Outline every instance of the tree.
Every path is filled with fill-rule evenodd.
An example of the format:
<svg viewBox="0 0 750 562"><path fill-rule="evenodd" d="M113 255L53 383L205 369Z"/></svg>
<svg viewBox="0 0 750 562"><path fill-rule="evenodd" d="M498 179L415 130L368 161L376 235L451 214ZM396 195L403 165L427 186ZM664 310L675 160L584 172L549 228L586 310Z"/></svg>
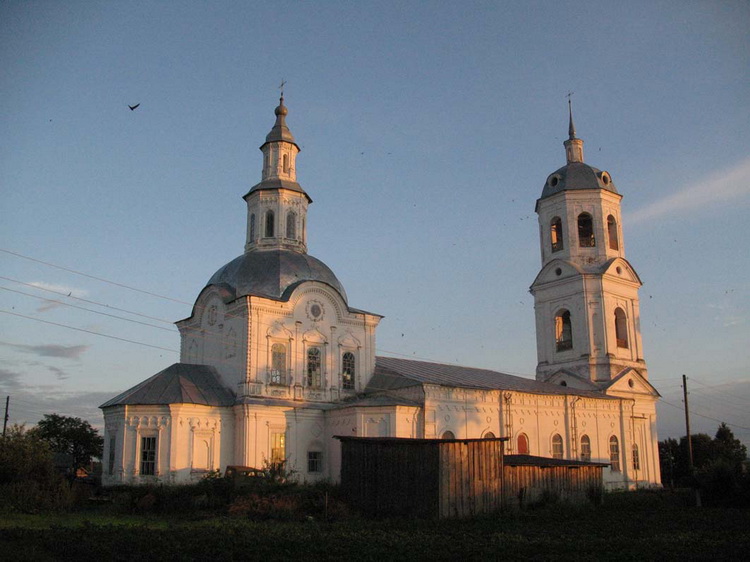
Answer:
<svg viewBox="0 0 750 562"><path fill-rule="evenodd" d="M7 434L0 438L0 485L14 483L27 480L34 480L46 482L54 478L55 474L51 453L49 445L32 432L26 430L24 425L14 425L8 428Z"/></svg>
<svg viewBox="0 0 750 562"><path fill-rule="evenodd" d="M731 465L739 469L747 456L747 447L734 437L733 432L723 421L718 428L714 441L715 453L716 456L725 460Z"/></svg>
<svg viewBox="0 0 750 562"><path fill-rule="evenodd" d="M44 417L32 431L41 439L47 442L53 452L68 454L74 458L74 468L78 468L89 464L93 458L101 458L103 450L103 439L95 428L91 426L89 422L76 417L62 416L55 413L44 415Z"/></svg>
<svg viewBox="0 0 750 562"><path fill-rule="evenodd" d="M659 443L659 449L663 483L681 486L691 485L695 482L694 478L695 472L704 472L714 467L718 463L725 467L729 467L738 474L741 472L743 462L747 453L747 449L739 440L735 438L731 430L726 424L722 422L716 433L716 437L712 439L709 435L701 433L692 435L691 440L693 455L693 472L690 468L687 436L682 436L680 440L668 439Z"/></svg>
<svg viewBox="0 0 750 562"><path fill-rule="evenodd" d="M0 437L0 513L7 511L35 512L51 509L64 509L69 507L72 498L69 487L55 469L49 444L43 440L33 431L26 431L23 425L10 426L5 436Z"/></svg>

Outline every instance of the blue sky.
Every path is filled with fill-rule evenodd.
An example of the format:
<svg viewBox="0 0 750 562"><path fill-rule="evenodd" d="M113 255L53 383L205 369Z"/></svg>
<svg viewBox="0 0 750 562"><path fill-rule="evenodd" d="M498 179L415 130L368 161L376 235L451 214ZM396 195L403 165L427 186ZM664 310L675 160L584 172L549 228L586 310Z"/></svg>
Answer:
<svg viewBox="0 0 750 562"><path fill-rule="evenodd" d="M302 150L297 162L298 179L314 200L309 217L309 251L336 271L353 306L386 315L378 331L378 352L483 367L532 377L536 362L533 305L528 289L540 266L535 203L548 174L564 164L568 92L573 92L574 114L588 164L609 171L622 195L625 253L642 278L641 309L644 346L652 382L662 394L660 437L683 435L679 377L689 376L694 429L713 433L720 419L733 424L734 432L750 445L749 254L744 234L750 207L750 37L750 5L745 1L707 2L18 2L0 3L0 249L0 392L11 397L11 422L33 422L52 410L102 423L98 404L178 360L179 339L171 322L188 316L192 302L214 271L243 251L245 210L241 196L260 179L261 142L270 128L282 78L287 80L288 122Z"/></svg>

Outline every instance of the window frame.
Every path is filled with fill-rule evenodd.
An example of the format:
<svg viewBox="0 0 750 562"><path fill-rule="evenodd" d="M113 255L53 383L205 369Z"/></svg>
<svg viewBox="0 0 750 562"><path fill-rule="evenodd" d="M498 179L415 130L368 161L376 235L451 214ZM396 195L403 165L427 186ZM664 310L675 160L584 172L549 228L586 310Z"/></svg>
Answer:
<svg viewBox="0 0 750 562"><path fill-rule="evenodd" d="M517 454L523 454L530 455L530 444L528 436L523 432L518 434L516 438L516 442ZM522 438L524 442L524 447L521 446L521 442Z"/></svg>
<svg viewBox="0 0 750 562"><path fill-rule="evenodd" d="M592 457L591 450L591 442L590 438L587 434L581 435L580 444L580 461L590 462Z"/></svg>
<svg viewBox="0 0 750 562"><path fill-rule="evenodd" d="M323 472L323 455L322 451L318 450L309 450L307 453L307 472L313 474L319 474Z"/></svg>
<svg viewBox="0 0 750 562"><path fill-rule="evenodd" d="M275 342L271 342L270 355L271 353L271 364L270 364L268 380L269 384L283 386L287 384L287 375L288 369L287 365L288 361L288 352L286 344L277 341ZM279 369L277 363L277 359L281 358L283 352L283 368Z"/></svg>
<svg viewBox="0 0 750 562"><path fill-rule="evenodd" d="M312 345L307 348L305 354L305 380L307 388L319 389L323 389L323 361L324 359L322 346L316 345ZM311 354L315 351L317 351L317 372L313 369L311 369Z"/></svg>
<svg viewBox="0 0 750 562"><path fill-rule="evenodd" d="M640 464L640 453L638 445L634 442L631 449L632 453L632 467L635 472L641 471Z"/></svg>
<svg viewBox="0 0 750 562"><path fill-rule="evenodd" d="M108 462L108 468L107 472L110 476L114 475L115 471L116 451L116 447L117 437L115 433L114 435L109 436Z"/></svg>
<svg viewBox="0 0 750 562"><path fill-rule="evenodd" d="M297 240L297 213L291 210L287 212L286 223L286 238L293 240Z"/></svg>
<svg viewBox="0 0 750 562"><path fill-rule="evenodd" d="M621 307L617 307L614 311L616 344L618 348L629 349L628 327L627 320L627 316L625 312Z"/></svg>
<svg viewBox="0 0 750 562"><path fill-rule="evenodd" d="M614 435L612 435L609 440L609 449L610 467L613 472L621 472L619 439Z"/></svg>
<svg viewBox="0 0 750 562"><path fill-rule="evenodd" d="M555 342L556 352L563 352L573 349L573 335L571 314L569 310L563 308L556 313L554 318Z"/></svg>
<svg viewBox="0 0 750 562"><path fill-rule="evenodd" d="M341 373L342 389L347 390L355 390L356 384L356 356L354 352L347 350L342 353L341 360Z"/></svg>
<svg viewBox="0 0 750 562"><path fill-rule="evenodd" d="M265 220L264 229L264 238L270 238L274 237L275 233L275 212L271 209L267 209L264 215Z"/></svg>
<svg viewBox="0 0 750 562"><path fill-rule="evenodd" d="M554 253L564 249L563 230L562 220L559 216L555 216L550 222L550 237L551 251Z"/></svg>
<svg viewBox="0 0 750 562"><path fill-rule="evenodd" d="M552 436L551 440L552 458L557 459L564 459L564 444L562 436L558 433L556 433Z"/></svg>
<svg viewBox="0 0 750 562"><path fill-rule="evenodd" d="M615 251L619 251L619 245L618 226L616 218L610 213L607 218L607 224L608 246L609 249Z"/></svg>
<svg viewBox="0 0 750 562"><path fill-rule="evenodd" d="M284 429L278 430L271 429L269 437L269 449L270 457L269 459L271 464L277 464L286 462L286 433Z"/></svg>
<svg viewBox="0 0 750 562"><path fill-rule="evenodd" d="M155 476L158 471L157 461L158 461L158 435L140 435L139 462L139 474L142 476ZM153 445L148 447L147 445Z"/></svg>

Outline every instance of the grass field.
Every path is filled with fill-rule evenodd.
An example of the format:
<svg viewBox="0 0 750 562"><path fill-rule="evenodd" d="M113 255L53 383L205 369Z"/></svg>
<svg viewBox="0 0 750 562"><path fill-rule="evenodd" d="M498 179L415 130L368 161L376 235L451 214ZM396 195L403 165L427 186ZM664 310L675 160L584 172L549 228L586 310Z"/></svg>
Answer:
<svg viewBox="0 0 750 562"><path fill-rule="evenodd" d="M68 514L26 515L0 515L0 557L10 560L244 560L333 559L380 560L454 560L505 559L534 560L746 560L750 551L750 511L745 509L688 507L683 502L665 501L660 495L610 494L601 507L582 508L557 505L473 520L426 521L397 519L376 521L355 517L328 523L312 518L301 521L255 520L212 513L193 513L189 516L121 514L102 507Z"/></svg>

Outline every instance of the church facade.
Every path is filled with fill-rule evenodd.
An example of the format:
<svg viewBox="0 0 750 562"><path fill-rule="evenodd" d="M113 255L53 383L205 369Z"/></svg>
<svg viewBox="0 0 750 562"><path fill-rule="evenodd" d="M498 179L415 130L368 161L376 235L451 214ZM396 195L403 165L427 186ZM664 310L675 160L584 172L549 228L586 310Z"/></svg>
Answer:
<svg viewBox="0 0 750 562"><path fill-rule="evenodd" d="M649 383L640 337L638 295L641 282L624 255L619 195L609 174L583 163L583 141L576 136L571 113L565 166L549 175L536 205L539 221L542 268L531 287L535 302L538 360L536 381L490 370L375 356L375 334L382 315L351 307L342 284L325 264L307 253L307 211L312 199L296 180L296 159L300 149L286 123L287 108L281 98L274 125L260 148L263 154L261 181L244 196L248 208L244 253L218 270L199 294L189 317L176 322L181 338L180 361L101 405L105 419L104 483L190 482L229 465L259 467L281 461L300 481L339 480L341 447L335 435L423 438L507 437L506 453L610 463L603 479L610 489L660 485L655 405L659 395Z"/></svg>

